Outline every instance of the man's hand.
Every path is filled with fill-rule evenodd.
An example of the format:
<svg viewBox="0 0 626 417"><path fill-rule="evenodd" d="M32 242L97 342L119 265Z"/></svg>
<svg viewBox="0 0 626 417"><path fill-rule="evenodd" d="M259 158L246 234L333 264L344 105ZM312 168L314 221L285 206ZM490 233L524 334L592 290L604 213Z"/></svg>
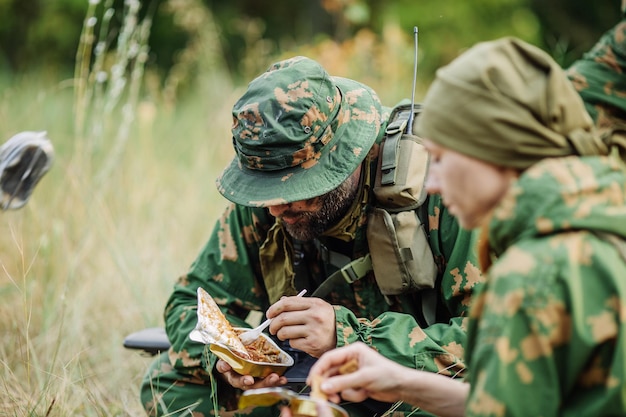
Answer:
<svg viewBox="0 0 626 417"><path fill-rule="evenodd" d="M287 378L283 376L273 373L262 379L256 379L250 375L241 375L232 370L232 367L226 362L222 360L218 360L216 364L216 370L221 374L225 381L229 383L232 386L244 390L248 389L263 388L285 385L287 382Z"/></svg>
<svg viewBox="0 0 626 417"><path fill-rule="evenodd" d="M269 329L271 333L275 335L281 340L288 340L292 348L301 350L314 357L319 357L324 353L336 347L336 321L334 307L320 298L314 297L295 297L284 297L270 307L267 311L266 316L273 319Z"/></svg>

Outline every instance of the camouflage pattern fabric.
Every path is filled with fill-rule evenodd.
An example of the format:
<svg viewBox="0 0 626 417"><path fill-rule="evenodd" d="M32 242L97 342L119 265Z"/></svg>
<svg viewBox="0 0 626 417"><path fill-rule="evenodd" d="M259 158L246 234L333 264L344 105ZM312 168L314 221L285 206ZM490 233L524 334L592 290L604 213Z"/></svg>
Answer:
<svg viewBox="0 0 626 417"><path fill-rule="evenodd" d="M626 176L618 160L606 157L567 157L545 160L528 169L511 188L495 210L490 226L489 239L498 259L491 268L481 294L474 299L468 331L467 359L469 363L471 389L465 416L609 416L626 415L626 322L623 317L626 297L626 260L618 252L625 249L626 229ZM613 245L611 236L620 242Z"/></svg>
<svg viewBox="0 0 626 417"><path fill-rule="evenodd" d="M623 12L621 21L603 35L592 49L568 68L567 74L584 101L588 111L599 127L609 127L618 122L624 123L626 119L626 13Z"/></svg>
<svg viewBox="0 0 626 417"><path fill-rule="evenodd" d="M381 102L372 88L353 80L330 76L320 64L306 57L298 56L275 63L265 72L250 82L246 91L233 107L232 136L236 156L216 180L217 189L230 201L248 206L262 207L309 199L326 193L338 187L362 162L378 136L383 119Z"/></svg>
<svg viewBox="0 0 626 417"><path fill-rule="evenodd" d="M188 336L196 323L196 289L201 286L210 293L234 326L250 327L244 321L250 311L264 312L270 305L260 268L259 251L275 221L266 208L230 204L217 222L210 238L187 274L178 281L165 309L166 330L173 347L150 366L141 388L141 399L150 415L179 415L192 411L194 416L220 415L227 416L236 407L238 391L229 386L212 372L216 359L204 346L190 340ZM431 196L428 206L430 241L439 269L441 321L428 327L421 325L420 297L418 293L389 297L389 304L381 293L372 273L351 285L345 284L338 286L326 298L336 309L338 346L360 340L376 348L380 353L405 366L461 377L465 369L463 358L466 335L464 324L472 292L482 280L474 253L475 235L459 228L457 221L446 212L438 196ZM352 260L367 253L366 224L360 224L353 241ZM325 266L316 250L311 249L311 271L322 281ZM278 416L278 410L265 407L240 414L252 416ZM343 404L352 417L373 415L372 411L365 411L356 404ZM424 415L403 404L393 416ZM382 123L376 140L380 142L386 123ZM377 161L375 157L371 163L371 176L375 174Z"/></svg>

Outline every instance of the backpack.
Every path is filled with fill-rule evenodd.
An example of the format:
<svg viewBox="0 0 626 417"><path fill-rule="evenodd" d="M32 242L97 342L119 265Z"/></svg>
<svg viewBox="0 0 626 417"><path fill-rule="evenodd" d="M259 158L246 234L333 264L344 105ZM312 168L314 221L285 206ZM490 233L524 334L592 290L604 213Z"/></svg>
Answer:
<svg viewBox="0 0 626 417"><path fill-rule="evenodd" d="M367 238L373 267L378 285L384 295L396 295L418 290L435 288L437 269L427 235L428 226L427 195L424 186L428 169L429 155L418 136L414 135L407 129L412 107L410 102L404 101L394 107L389 120L381 146L373 191L375 198L373 206L368 216ZM414 105L412 123L421 111L421 105Z"/></svg>
<svg viewBox="0 0 626 417"><path fill-rule="evenodd" d="M434 290L437 274L437 269L428 240L426 223L427 219L427 194L424 189L429 159L429 155L421 142L420 138L406 131L413 106L413 122L422 109L420 105L411 106L409 100L404 100L393 108L381 143L375 182L373 186L374 202L368 217L367 237L370 254L341 265L335 265L340 269L325 280L312 295L322 297L328 294L337 281L344 280L351 283L361 278L373 269L379 288L384 295L395 295L422 290Z"/></svg>

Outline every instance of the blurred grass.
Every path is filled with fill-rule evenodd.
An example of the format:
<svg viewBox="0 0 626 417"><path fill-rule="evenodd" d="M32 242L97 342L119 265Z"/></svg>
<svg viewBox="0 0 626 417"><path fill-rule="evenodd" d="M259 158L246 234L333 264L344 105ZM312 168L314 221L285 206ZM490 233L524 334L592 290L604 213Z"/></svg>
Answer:
<svg viewBox="0 0 626 417"><path fill-rule="evenodd" d="M100 182L94 180L104 156L77 152L77 142L83 139L73 135L72 91L68 88L40 85L37 80L25 79L19 84L2 90L0 97L0 137L4 140L20 130L47 130L57 152L54 166L37 187L27 205L19 211L0 213L0 415L12 416L125 415L143 415L138 403L137 387L149 360L122 348L124 335L147 326L162 325L162 308L177 276L184 273L208 235L212 225L225 203L215 190L214 179L232 155L230 148L230 107L239 93L229 87L228 80L205 96L192 97L171 110L149 101L139 102L130 138L110 175Z"/></svg>

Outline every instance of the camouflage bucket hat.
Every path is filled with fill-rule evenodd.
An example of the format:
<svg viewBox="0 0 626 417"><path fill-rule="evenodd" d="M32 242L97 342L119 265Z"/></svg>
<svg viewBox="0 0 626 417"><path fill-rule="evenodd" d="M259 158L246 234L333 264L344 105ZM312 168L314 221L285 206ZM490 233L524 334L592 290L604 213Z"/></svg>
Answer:
<svg viewBox="0 0 626 417"><path fill-rule="evenodd" d="M375 92L367 86L352 80L331 76L316 62L306 57L295 57L272 65L268 70L250 83L247 90L233 107L232 138L236 156L216 180L218 190L229 200L242 205L263 207L313 198L333 190L349 177L364 159L380 133L381 117L381 104Z"/></svg>

